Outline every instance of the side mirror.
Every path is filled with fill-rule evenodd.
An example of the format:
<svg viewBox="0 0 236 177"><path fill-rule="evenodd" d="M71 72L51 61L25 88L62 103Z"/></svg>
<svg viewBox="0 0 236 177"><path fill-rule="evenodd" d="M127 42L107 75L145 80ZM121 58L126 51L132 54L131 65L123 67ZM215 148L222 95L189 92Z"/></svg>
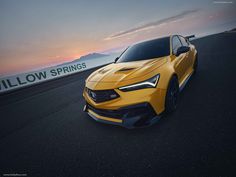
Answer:
<svg viewBox="0 0 236 177"><path fill-rule="evenodd" d="M116 63L119 58L120 57L116 57L114 63Z"/></svg>
<svg viewBox="0 0 236 177"><path fill-rule="evenodd" d="M177 51L176 56L179 56L180 54L188 52L190 49L190 47L186 46L183 46L179 47Z"/></svg>

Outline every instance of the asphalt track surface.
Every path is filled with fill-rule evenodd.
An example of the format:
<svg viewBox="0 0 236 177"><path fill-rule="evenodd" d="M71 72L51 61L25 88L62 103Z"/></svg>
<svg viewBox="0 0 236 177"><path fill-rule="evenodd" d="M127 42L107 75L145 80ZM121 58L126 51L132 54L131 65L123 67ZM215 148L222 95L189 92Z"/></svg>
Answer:
<svg viewBox="0 0 236 177"><path fill-rule="evenodd" d="M156 124L150 127L131 130L116 126L103 124L94 121L82 112L84 102L82 95L85 79L93 70L86 71L81 73L0 96L0 174L25 174L36 177L57 176L81 176L85 177L94 176L120 176L124 177L131 176L159 176L163 177L170 176L232 177L236 175L236 118L235 114L236 90L235 78L236 64L236 32L213 35L193 41L199 52L199 67L196 75L188 83L181 94L179 105L177 111L163 118Z"/></svg>

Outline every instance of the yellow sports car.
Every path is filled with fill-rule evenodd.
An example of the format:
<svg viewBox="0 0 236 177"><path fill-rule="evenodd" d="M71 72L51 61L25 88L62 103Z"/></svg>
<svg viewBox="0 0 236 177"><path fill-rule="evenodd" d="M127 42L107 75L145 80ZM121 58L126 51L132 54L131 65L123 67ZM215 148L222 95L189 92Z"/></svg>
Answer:
<svg viewBox="0 0 236 177"><path fill-rule="evenodd" d="M198 55L194 45L189 42L188 37L184 37L179 35L172 35L170 36L151 40L135 44L127 48L119 57L115 59L115 62L99 69L92 73L86 80L85 88L83 93L86 103L83 110L88 113L92 118L100 122L119 125L129 128L151 125L158 120L164 112L171 112L175 110L177 106L179 92L180 92L192 74L196 72L198 60Z"/></svg>

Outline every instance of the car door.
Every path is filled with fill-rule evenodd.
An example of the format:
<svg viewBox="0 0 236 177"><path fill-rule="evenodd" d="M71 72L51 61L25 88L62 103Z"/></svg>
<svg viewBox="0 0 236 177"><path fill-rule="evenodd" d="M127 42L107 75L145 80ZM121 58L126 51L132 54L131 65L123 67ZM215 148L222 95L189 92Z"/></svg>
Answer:
<svg viewBox="0 0 236 177"><path fill-rule="evenodd" d="M186 52L186 73L188 69L192 68L193 64L193 49L190 45L189 47L189 44L184 37L180 36L179 37L179 38L182 44L182 46L186 46L191 48L190 49L189 52Z"/></svg>
<svg viewBox="0 0 236 177"><path fill-rule="evenodd" d="M172 37L172 54L175 55L175 59L173 60L174 64L174 67L179 79L179 83L181 83L185 74L187 68L187 64L186 62L188 55L189 54L184 53L178 56L177 57L177 52L178 48L182 46L182 44L178 36L176 35Z"/></svg>

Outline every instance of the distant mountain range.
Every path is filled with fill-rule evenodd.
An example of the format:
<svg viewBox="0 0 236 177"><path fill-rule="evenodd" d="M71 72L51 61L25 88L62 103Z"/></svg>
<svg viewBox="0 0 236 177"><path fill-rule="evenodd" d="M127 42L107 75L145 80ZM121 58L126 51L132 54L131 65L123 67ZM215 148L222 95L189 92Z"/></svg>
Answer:
<svg viewBox="0 0 236 177"><path fill-rule="evenodd" d="M63 63L56 66L61 66L67 64L69 64L77 62L83 62L88 60L92 60L107 57L105 58L110 57L114 58L114 61L116 57L119 56L119 53L113 53L108 55L108 54L92 53L87 55L82 56L79 58L69 62Z"/></svg>
<svg viewBox="0 0 236 177"><path fill-rule="evenodd" d="M95 59L103 57L107 57L111 55L96 53L92 53L84 56L82 56L78 59L73 60L72 62L83 61L90 60L91 59Z"/></svg>

